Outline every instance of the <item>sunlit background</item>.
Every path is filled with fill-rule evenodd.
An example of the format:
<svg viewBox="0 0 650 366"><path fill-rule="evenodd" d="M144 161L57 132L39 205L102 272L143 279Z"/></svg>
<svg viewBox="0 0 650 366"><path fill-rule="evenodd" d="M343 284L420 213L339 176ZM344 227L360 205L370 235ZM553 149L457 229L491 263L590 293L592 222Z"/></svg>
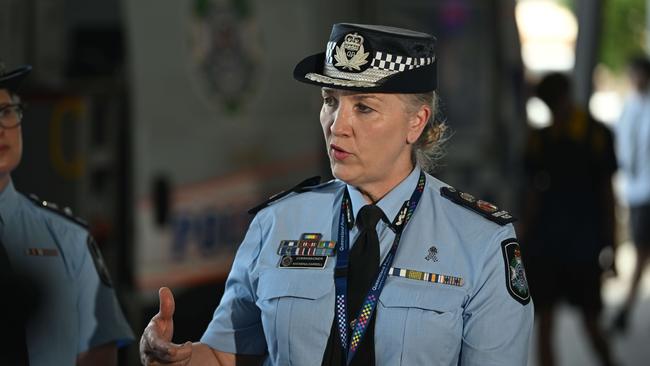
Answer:
<svg viewBox="0 0 650 366"><path fill-rule="evenodd" d="M624 100L630 88L625 72L625 63L629 57L647 52L647 29L645 13L646 0L611 0L599 2L602 7L602 21L599 37L599 51L593 77L593 89L588 101L588 108L595 118L613 128L622 110ZM570 74L574 71L579 27L576 13L580 5L584 6L589 2L574 0L518 0L516 6L516 17L521 43L521 52L527 78L532 84L546 73L556 71ZM636 260L634 247L627 235L628 216L622 196L622 185L620 176L615 176L614 185L619 204L617 211L620 241L615 262L619 275L606 279L602 290L606 308L606 318L603 323L606 327L615 309L621 306L628 291ZM559 353L557 358L560 365L597 365L598 361L593 355L583 330L577 310L564 306L557 319L555 344ZM650 312L647 305L650 294L650 271L646 272L641 284L640 297L645 305L636 314L638 324L644 324L645 328L627 336L626 343L615 337L609 338L614 341L615 349L624 365L647 365L647 354L640 351L647 340L650 327ZM542 128L550 125L551 115L547 106L536 97L530 97L526 103L528 123L533 128ZM528 365L537 365L532 354ZM640 338L645 341L634 341Z"/></svg>

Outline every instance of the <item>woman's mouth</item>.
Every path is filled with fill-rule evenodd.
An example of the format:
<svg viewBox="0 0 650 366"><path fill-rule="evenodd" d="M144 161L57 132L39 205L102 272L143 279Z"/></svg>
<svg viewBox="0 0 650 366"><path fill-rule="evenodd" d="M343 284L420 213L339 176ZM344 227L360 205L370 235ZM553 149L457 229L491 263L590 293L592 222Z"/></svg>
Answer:
<svg viewBox="0 0 650 366"><path fill-rule="evenodd" d="M342 161L351 155L350 153L339 147L333 144L330 144L331 155L335 160L339 160Z"/></svg>

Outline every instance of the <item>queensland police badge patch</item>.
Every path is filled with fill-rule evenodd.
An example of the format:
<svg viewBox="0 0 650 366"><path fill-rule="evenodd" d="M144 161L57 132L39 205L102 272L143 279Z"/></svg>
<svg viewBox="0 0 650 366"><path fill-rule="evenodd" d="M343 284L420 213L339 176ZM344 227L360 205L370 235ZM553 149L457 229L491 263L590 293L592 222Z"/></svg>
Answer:
<svg viewBox="0 0 650 366"><path fill-rule="evenodd" d="M87 242L88 249L91 255L96 269L99 277L103 284L108 287L112 287L112 282L107 268L101 253L94 239L91 235L88 235Z"/></svg>
<svg viewBox="0 0 650 366"><path fill-rule="evenodd" d="M503 241L501 245L504 258L506 277L506 287L510 295L517 301L524 305L528 304L530 300L530 296L528 284L521 254L520 246L514 238Z"/></svg>

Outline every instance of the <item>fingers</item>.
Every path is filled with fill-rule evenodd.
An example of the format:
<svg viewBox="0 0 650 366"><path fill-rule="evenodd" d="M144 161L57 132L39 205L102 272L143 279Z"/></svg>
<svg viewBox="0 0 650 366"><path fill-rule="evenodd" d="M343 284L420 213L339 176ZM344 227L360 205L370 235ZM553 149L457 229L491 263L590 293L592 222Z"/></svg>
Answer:
<svg viewBox="0 0 650 366"><path fill-rule="evenodd" d="M181 345L173 344L169 351L170 356L175 360L189 360L192 355L192 342L188 341Z"/></svg>
<svg viewBox="0 0 650 366"><path fill-rule="evenodd" d="M166 320L171 321L174 313L175 308L175 304L174 300L173 295L170 289L166 287L162 287L159 291L159 302L160 304L159 313L162 319L162 320Z"/></svg>
<svg viewBox="0 0 650 366"><path fill-rule="evenodd" d="M188 363L191 358L192 352L192 343L190 342L180 345L175 344L171 342L173 334L173 316L175 308L175 304L172 292L169 288L164 287L159 290L159 313L154 316L144 331L140 343L140 354L141 362L145 365L184 365Z"/></svg>
<svg viewBox="0 0 650 366"><path fill-rule="evenodd" d="M172 347L172 343L162 338L155 330L153 326L148 326L145 330L142 336L143 343L144 343L141 347L141 352L148 354L153 355L158 358L165 358L169 352L168 350Z"/></svg>
<svg viewBox="0 0 650 366"><path fill-rule="evenodd" d="M154 337L146 337L144 334L141 340L140 354L142 363L149 366L158 365L187 365L191 359L192 353L192 342L187 342L181 345L180 345L162 341Z"/></svg>

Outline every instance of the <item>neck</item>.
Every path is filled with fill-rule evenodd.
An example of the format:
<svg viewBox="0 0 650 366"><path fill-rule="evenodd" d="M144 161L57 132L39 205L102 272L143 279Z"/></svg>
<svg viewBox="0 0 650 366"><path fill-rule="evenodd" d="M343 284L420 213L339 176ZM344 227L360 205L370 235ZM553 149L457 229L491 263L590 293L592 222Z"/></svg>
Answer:
<svg viewBox="0 0 650 366"><path fill-rule="evenodd" d="M386 178L380 181L370 183L355 187L361 192L361 193L367 203L374 204L378 202L387 194L404 180L411 173L414 168L413 164L409 164L399 168L395 169L388 174Z"/></svg>

